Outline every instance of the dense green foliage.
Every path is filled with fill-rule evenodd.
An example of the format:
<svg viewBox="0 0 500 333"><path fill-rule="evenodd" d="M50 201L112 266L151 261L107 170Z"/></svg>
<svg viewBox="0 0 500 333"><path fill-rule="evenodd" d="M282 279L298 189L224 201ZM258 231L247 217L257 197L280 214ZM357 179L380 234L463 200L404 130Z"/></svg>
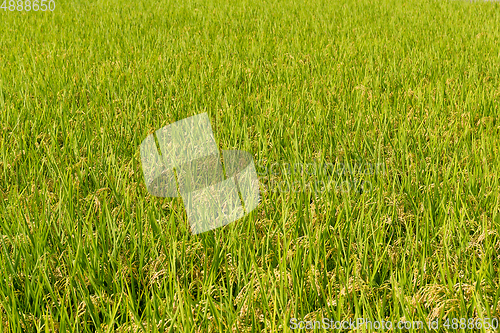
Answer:
<svg viewBox="0 0 500 333"><path fill-rule="evenodd" d="M500 49L500 4L494 3L432 0L248 1L57 1L54 12L0 12L0 332L56 331L288 332L290 320L369 318L373 320L415 320L500 317L500 159L499 155ZM207 111L220 149L242 149L251 153L260 165L287 162L356 165L383 163L386 172L373 175L355 175L371 181L372 191L263 192L261 205L250 215L225 227L198 235L190 234L182 200L151 197L145 189L138 146L149 133L172 122Z"/></svg>

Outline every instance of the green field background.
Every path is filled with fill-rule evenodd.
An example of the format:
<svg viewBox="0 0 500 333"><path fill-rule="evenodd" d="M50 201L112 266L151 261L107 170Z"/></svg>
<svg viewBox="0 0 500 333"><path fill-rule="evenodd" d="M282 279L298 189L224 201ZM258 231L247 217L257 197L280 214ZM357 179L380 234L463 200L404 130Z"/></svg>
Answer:
<svg viewBox="0 0 500 333"><path fill-rule="evenodd" d="M500 5L496 3L433 0L245 1L56 1L54 12L0 11L0 332L291 332L290 319L307 320L363 318L388 321L466 318L500 318L500 190L499 185ZM220 149L240 149L250 152L258 163L289 162L306 163L383 164L386 172L368 177L373 185L371 191L265 192L257 209L246 217L223 228L192 236L181 199L157 198L147 193L141 168L139 146L145 136L172 122L207 111Z"/></svg>

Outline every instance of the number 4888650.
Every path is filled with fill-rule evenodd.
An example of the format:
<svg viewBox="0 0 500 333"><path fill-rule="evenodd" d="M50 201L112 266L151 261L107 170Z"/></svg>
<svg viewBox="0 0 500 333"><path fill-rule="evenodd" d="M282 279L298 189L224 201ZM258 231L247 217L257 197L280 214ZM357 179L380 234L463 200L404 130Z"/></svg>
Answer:
<svg viewBox="0 0 500 333"><path fill-rule="evenodd" d="M12 11L47 11L47 10L51 11L55 11L55 0L24 0L26 1L20 0L4 0L0 8L1 9Z"/></svg>

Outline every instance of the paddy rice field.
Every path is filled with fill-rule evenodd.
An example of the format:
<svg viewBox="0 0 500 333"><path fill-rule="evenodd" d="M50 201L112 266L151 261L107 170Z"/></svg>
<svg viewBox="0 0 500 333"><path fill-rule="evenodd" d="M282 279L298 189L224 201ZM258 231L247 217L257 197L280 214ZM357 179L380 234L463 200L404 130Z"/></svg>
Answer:
<svg viewBox="0 0 500 333"><path fill-rule="evenodd" d="M335 323L358 321L386 322L381 330L365 325L343 326L342 331L375 332L493 332L500 319L500 28L500 3L430 0L281 0L51 1L47 10L33 10L38 2L4 1L0 13L0 332L336 332ZM139 146L149 134L176 121L207 112L219 150L241 149L252 154L261 184L260 205L244 218L218 229L195 235L190 232L182 198L160 198L147 193ZM296 165L312 167L313 172L286 172ZM287 183L301 184L297 190L287 190ZM423 327L403 325L422 322Z"/></svg>

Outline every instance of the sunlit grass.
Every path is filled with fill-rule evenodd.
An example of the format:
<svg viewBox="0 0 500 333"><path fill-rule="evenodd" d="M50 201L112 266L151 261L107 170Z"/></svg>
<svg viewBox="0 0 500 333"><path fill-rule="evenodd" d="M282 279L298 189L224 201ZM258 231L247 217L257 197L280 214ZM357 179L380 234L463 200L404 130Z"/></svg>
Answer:
<svg viewBox="0 0 500 333"><path fill-rule="evenodd" d="M0 273L0 330L8 332L52 331L288 332L291 318L306 320L366 318L385 321L500 317L499 115L500 87L500 4L462 1L265 1L111 1L57 3L55 12L0 12ZM208 112L219 148L248 150L260 166L287 163L329 163L348 166L380 163L386 172L354 176L372 183L371 191L264 192L260 206L248 216L221 229L191 236L181 199L154 198L146 192L140 161L139 144L149 133L168 124L200 112ZM355 175L335 174L339 182ZM295 173L291 181L305 180Z"/></svg>

